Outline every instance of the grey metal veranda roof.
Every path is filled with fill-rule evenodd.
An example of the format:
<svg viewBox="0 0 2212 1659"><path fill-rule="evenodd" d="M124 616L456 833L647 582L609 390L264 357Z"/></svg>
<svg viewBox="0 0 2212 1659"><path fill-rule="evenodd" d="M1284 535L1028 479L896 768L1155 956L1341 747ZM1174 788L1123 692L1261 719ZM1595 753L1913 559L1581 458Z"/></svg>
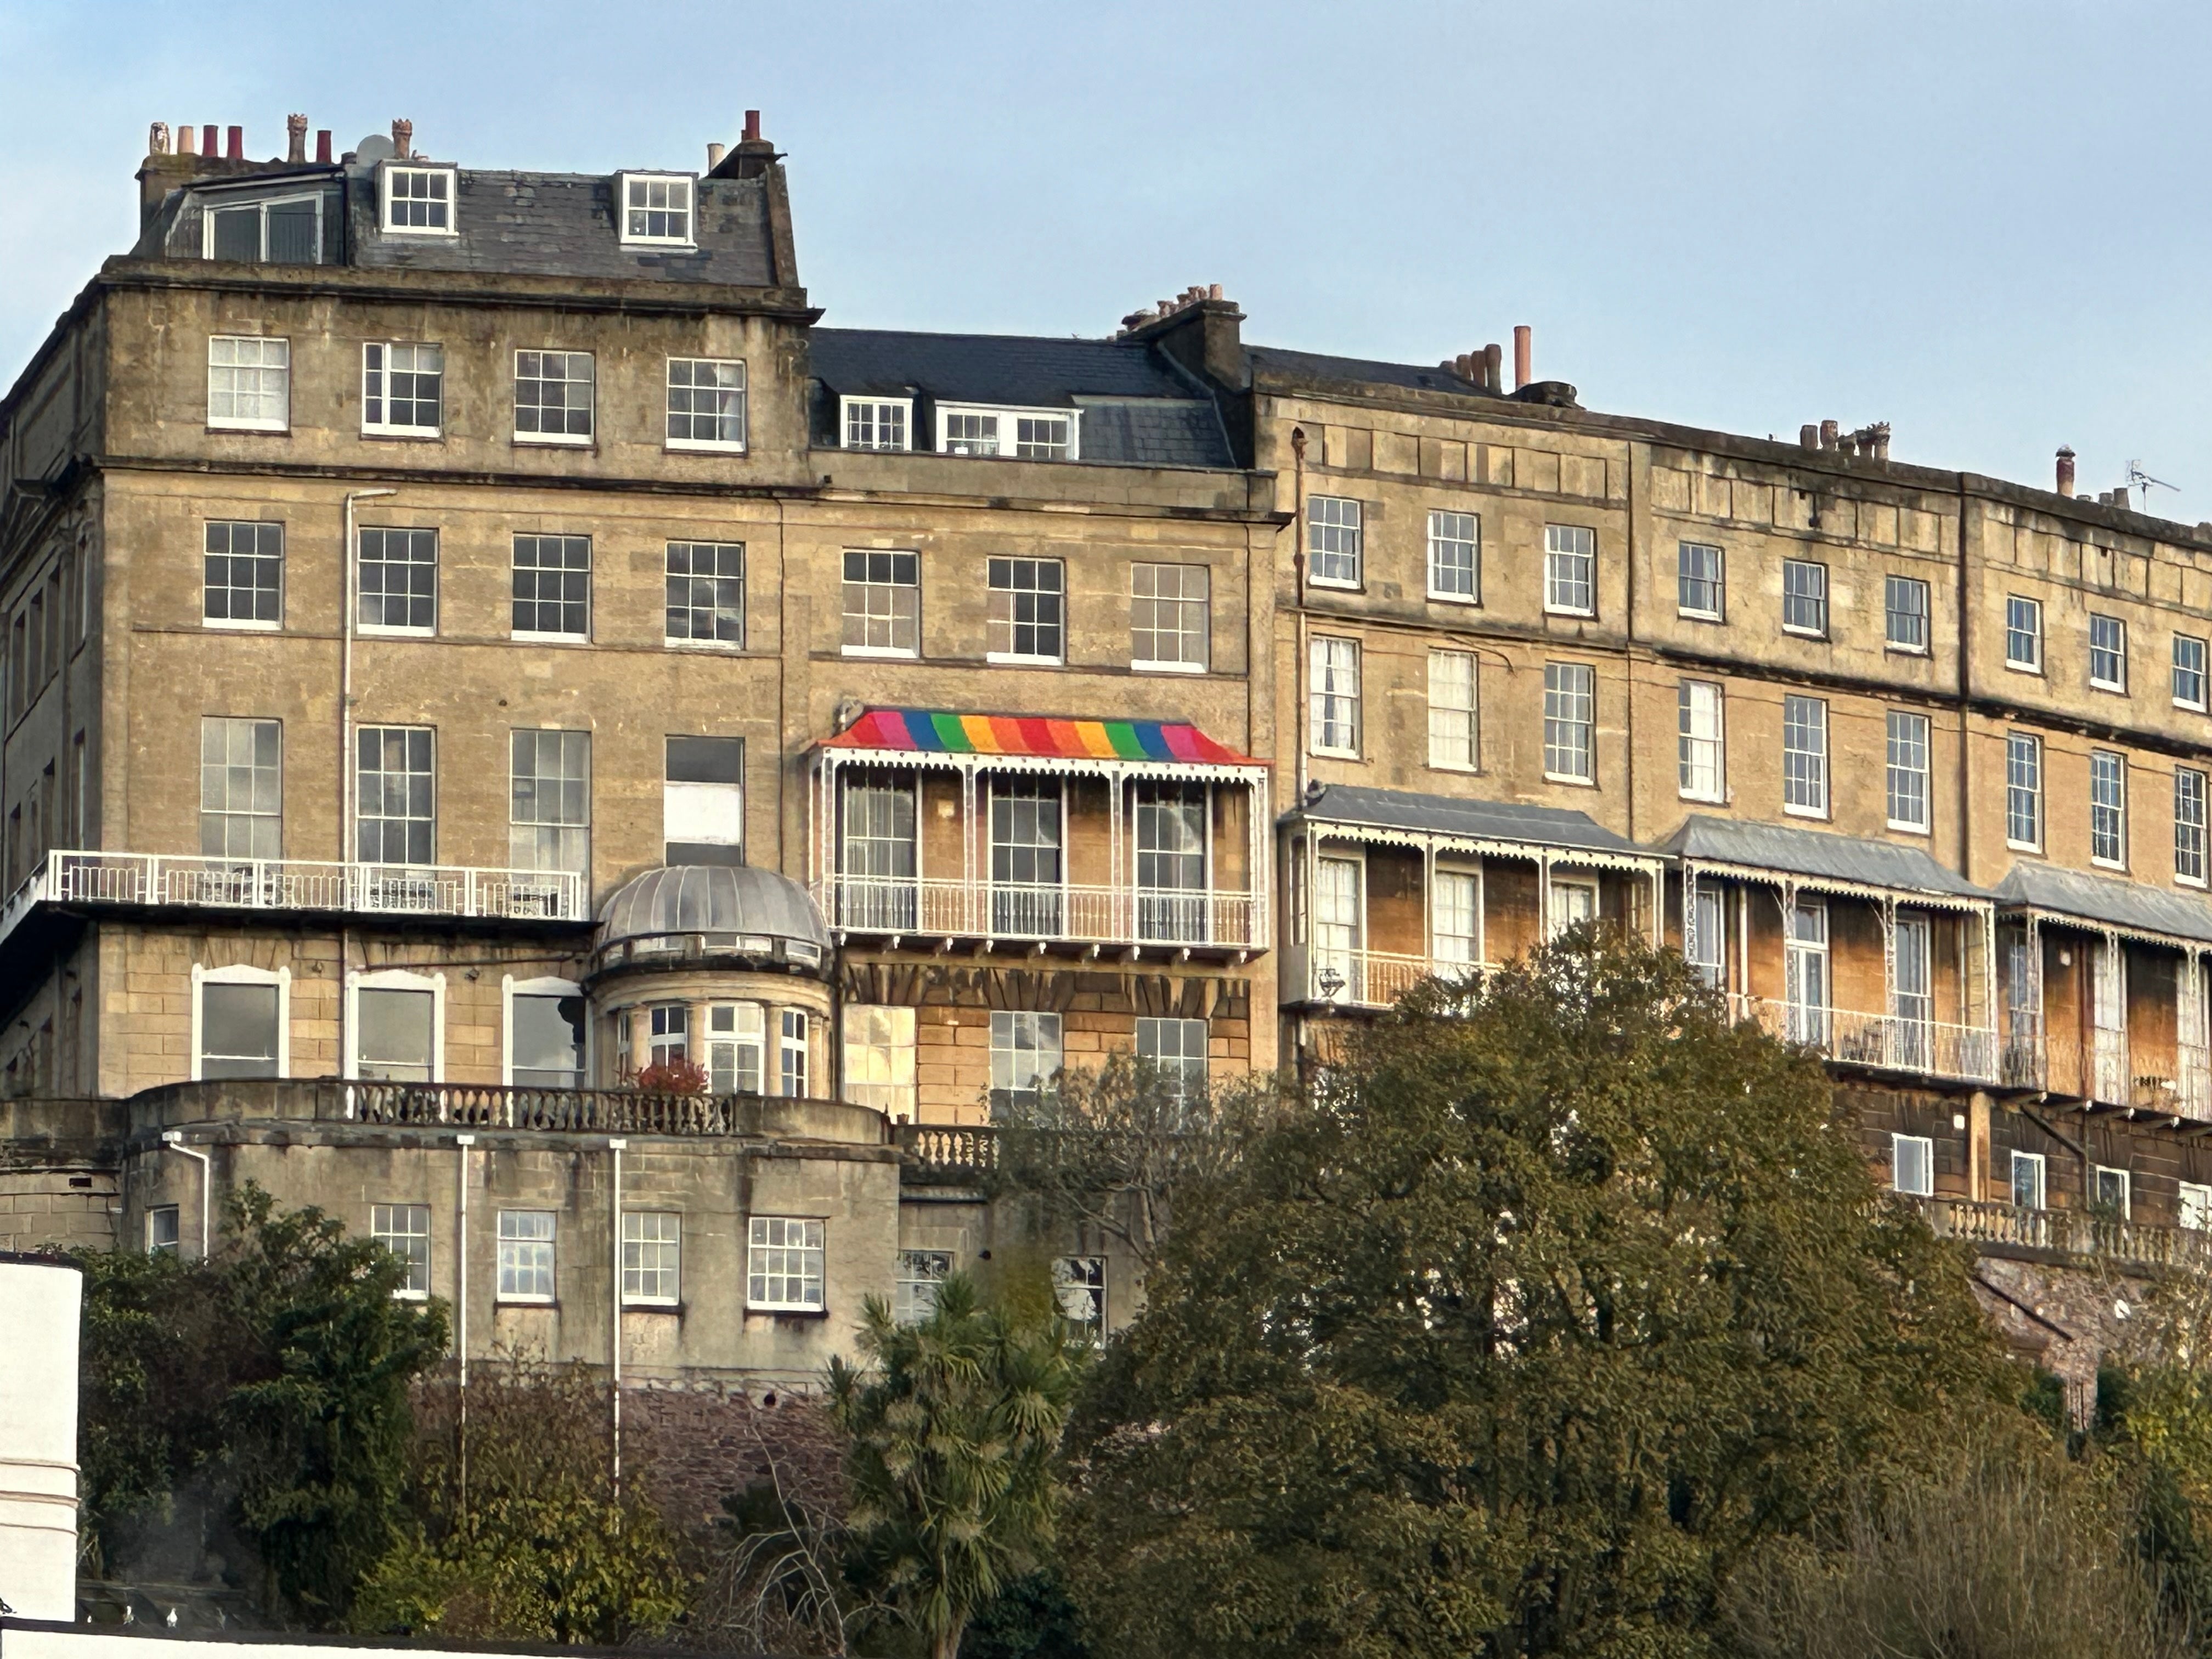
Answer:
<svg viewBox="0 0 2212 1659"><path fill-rule="evenodd" d="M750 933L809 942L826 951L830 944L829 933L813 899L799 883L775 872L754 866L659 866L638 876L611 895L600 908L597 947L603 950L628 939L695 933Z"/></svg>
<svg viewBox="0 0 2212 1659"><path fill-rule="evenodd" d="M2212 943L2212 906L2203 901L2145 884L2018 860L1995 890L1999 902L2166 937Z"/></svg>
<svg viewBox="0 0 2212 1659"><path fill-rule="evenodd" d="M1285 814L1284 819L1395 830L1412 833L1599 852L1632 857L1653 857L1653 854L1602 826L1579 811L1515 803L1505 803L1345 785L1322 787L1304 805Z"/></svg>
<svg viewBox="0 0 2212 1659"><path fill-rule="evenodd" d="M1670 856L1845 883L1864 887L1969 899L1989 899L1992 895L1944 866L1919 847L1785 825L1735 820L1697 813L1689 817L1657 850Z"/></svg>

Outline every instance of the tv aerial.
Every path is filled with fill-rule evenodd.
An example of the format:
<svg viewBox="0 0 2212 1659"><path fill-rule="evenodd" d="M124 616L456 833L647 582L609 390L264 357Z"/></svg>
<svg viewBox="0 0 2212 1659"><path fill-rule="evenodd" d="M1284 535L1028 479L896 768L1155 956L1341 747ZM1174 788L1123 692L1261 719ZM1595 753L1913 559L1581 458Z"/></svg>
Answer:
<svg viewBox="0 0 2212 1659"><path fill-rule="evenodd" d="M2140 493L2142 511L2148 513L2148 490L2154 486L2178 492L2179 488L2148 474L2143 468L2140 460L2131 459L2127 463L2128 487Z"/></svg>

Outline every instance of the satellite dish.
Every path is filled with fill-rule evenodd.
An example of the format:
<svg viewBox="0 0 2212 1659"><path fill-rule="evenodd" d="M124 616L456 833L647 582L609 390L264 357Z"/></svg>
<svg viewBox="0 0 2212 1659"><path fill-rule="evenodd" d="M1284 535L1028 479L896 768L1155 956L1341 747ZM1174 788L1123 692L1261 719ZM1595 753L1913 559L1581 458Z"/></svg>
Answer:
<svg viewBox="0 0 2212 1659"><path fill-rule="evenodd" d="M355 154L358 165L368 167L396 157L397 150L392 140L386 136L372 134L360 141L355 148Z"/></svg>

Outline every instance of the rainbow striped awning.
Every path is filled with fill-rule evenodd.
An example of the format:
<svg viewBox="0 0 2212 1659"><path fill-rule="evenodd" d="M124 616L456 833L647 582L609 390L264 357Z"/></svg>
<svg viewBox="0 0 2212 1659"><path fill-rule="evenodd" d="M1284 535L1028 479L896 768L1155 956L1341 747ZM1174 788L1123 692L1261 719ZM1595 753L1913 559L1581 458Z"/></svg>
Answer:
<svg viewBox="0 0 2212 1659"><path fill-rule="evenodd" d="M870 708L845 730L823 741L823 747L866 750L1090 760L1175 763L1218 766L1258 767L1265 764L1215 742L1190 723L1145 720L1077 720Z"/></svg>

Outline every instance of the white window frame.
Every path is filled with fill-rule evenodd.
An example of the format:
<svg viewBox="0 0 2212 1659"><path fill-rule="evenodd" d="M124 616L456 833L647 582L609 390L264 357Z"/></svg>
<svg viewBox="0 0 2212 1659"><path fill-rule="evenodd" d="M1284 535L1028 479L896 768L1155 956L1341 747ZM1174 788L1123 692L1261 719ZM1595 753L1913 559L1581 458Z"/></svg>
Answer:
<svg viewBox="0 0 2212 1659"><path fill-rule="evenodd" d="M518 997L585 998L585 990L580 983L556 976L542 976L520 980L506 974L501 981L501 1085L514 1087L514 1003ZM594 1024L587 1008L583 1024L583 1051L580 1066L582 1086L589 1087L595 1074Z"/></svg>
<svg viewBox="0 0 2212 1659"><path fill-rule="evenodd" d="M1928 580L1893 573L1884 573L1885 649L1898 653L1926 657L1932 653L1933 628L1932 585ZM1893 636L1891 617L1911 613L1897 611L1889 603L1893 584L1917 588L1923 606L1918 614L1923 637L1919 644L1900 642Z"/></svg>
<svg viewBox="0 0 2212 1659"><path fill-rule="evenodd" d="M207 425L210 430L288 434L290 428L291 359L288 336L216 334L208 336ZM215 360L216 345L224 343L250 342L260 347L274 343L283 348L283 414L274 418L218 416L215 413L213 375L218 368L239 368L240 364L218 364ZM264 363L252 366L256 374L269 373L276 366Z"/></svg>
<svg viewBox="0 0 2212 1659"><path fill-rule="evenodd" d="M2090 755L2090 781L2089 793L2092 865L2105 868L2126 869L2129 848L2128 799L2128 768L2125 755L2117 750L2092 750ZM2103 855L2096 850L2098 814L2107 810L2117 814L2117 842L2119 851L2118 858ZM2116 762L2119 796L2116 804L2109 807L2097 799L2098 763L2102 759Z"/></svg>
<svg viewBox="0 0 2212 1659"><path fill-rule="evenodd" d="M750 1311L819 1315L827 1310L827 1228L824 1218L755 1214L747 1218L746 1280L745 1308ZM803 1287L810 1281L817 1287L817 1300L773 1300L753 1296L755 1279L787 1279L797 1276ZM815 1258L816 1272L800 1273L755 1272L759 1253L767 1250L810 1254ZM770 1224L814 1230L811 1236L802 1231L798 1244L790 1243L787 1237L772 1240Z"/></svg>
<svg viewBox="0 0 2212 1659"><path fill-rule="evenodd" d="M617 173L615 213L619 244L623 246L696 247L699 207L697 177L690 173L646 170ZM657 235L632 232L629 226L631 183L684 185L685 233L682 236ZM672 208L653 209L649 204L640 211L675 211Z"/></svg>
<svg viewBox="0 0 2212 1659"><path fill-rule="evenodd" d="M1922 1197L1933 1197L1935 1188L1934 1144L1932 1137L1892 1133L1891 1186L1893 1190L1902 1194ZM1920 1161L1919 1173L1923 1176L1923 1185L1908 1186L1905 1184L1904 1152L1908 1146L1915 1148Z"/></svg>
<svg viewBox="0 0 2212 1659"><path fill-rule="evenodd" d="M893 1309L895 1322L904 1327L922 1323L934 1313L942 1283L954 1269L955 1255L951 1250L902 1249L898 1252Z"/></svg>
<svg viewBox="0 0 2212 1659"><path fill-rule="evenodd" d="M258 209L260 218L259 251L255 263L270 263L268 219L270 209L302 201L313 201L315 211L316 266L324 264L324 192L319 190L271 197L246 196L242 199L228 199L227 195L212 194L200 198L203 234L203 260L215 259L216 218L219 211L236 211L249 208Z"/></svg>
<svg viewBox="0 0 2212 1659"><path fill-rule="evenodd" d="M1547 523L1545 527L1545 551L1543 611L1547 614L1594 618L1597 613L1598 562L1595 529L1586 526ZM1587 594L1586 602L1578 605L1559 595L1571 592L1572 584L1565 579L1577 564L1582 568L1581 584ZM1566 544L1577 538L1587 538L1587 549Z"/></svg>
<svg viewBox="0 0 2212 1659"><path fill-rule="evenodd" d="M1724 689L1721 683L1686 678L1678 682L1678 797L1683 799L1711 803L1726 803L1727 791ZM1713 781L1711 789L1699 788L1692 781L1699 764L1695 750L1710 750L1710 771ZM1709 694L1710 732L1697 732L1698 693Z"/></svg>
<svg viewBox="0 0 2212 1659"><path fill-rule="evenodd" d="M989 1016L990 1060L989 1097L1025 1097L1032 1101L1054 1086L1066 1065L1064 1020L1058 1012L1024 1010L995 1010ZM1015 1085L1018 1068L1034 1061L1026 1088ZM1048 1053L1053 1063L1044 1064ZM1007 1081L1000 1084L1002 1072Z"/></svg>
<svg viewBox="0 0 2212 1659"><path fill-rule="evenodd" d="M2008 1188L2014 1207L2042 1210L2048 1206L2047 1159L2044 1154L2012 1151ZM2021 1204L2019 1198L2023 1172L2031 1173L2034 1203Z"/></svg>
<svg viewBox="0 0 2212 1659"><path fill-rule="evenodd" d="M458 238L458 168L388 159L380 164L378 194L380 232L385 234L449 239ZM400 174L423 175L442 174L448 183L445 199L447 223L442 227L399 224L394 222L392 213L394 198L392 187L392 178Z"/></svg>
<svg viewBox="0 0 2212 1659"><path fill-rule="evenodd" d="M2207 708L2206 693L2208 674L2212 674L2212 650L2203 637L2177 634L2172 638L2173 685L2172 701L2175 707L2203 713ZM2198 689L2198 694L2193 700L2182 695L2180 682L2185 672L2193 672ZM2193 647L2195 664L2193 669L2185 669L2182 661L2185 647Z"/></svg>
<svg viewBox="0 0 2212 1659"><path fill-rule="evenodd" d="M393 1238L420 1238L423 1241L422 1283L419 1287L410 1283L404 1283L392 1292L394 1300L427 1301L430 1293L430 1280L434 1261L432 1247L434 1224L431 1205L401 1201L371 1204L368 1235L396 1255L399 1255L388 1241ZM377 1225L377 1212L420 1212L426 1224L422 1233L401 1232L389 1226L380 1229ZM408 1265L410 1281L414 1264L410 1256L398 1256Z"/></svg>
<svg viewBox="0 0 2212 1659"><path fill-rule="evenodd" d="M2010 670L2040 676L2043 672L2043 608L2040 601L2026 596L2008 593L2005 627L2005 666ZM2027 641L2033 653L2030 658L2014 655L2015 641ZM2033 624L2028 629L2015 628L2015 606L2019 618Z"/></svg>
<svg viewBox="0 0 2212 1659"><path fill-rule="evenodd" d="M592 642L594 612L594 592L598 549L593 536L527 530L510 534L509 602L510 640L537 644L584 645ZM564 544L582 542L586 557L582 570L585 589L583 628L579 631L553 631L520 629L514 627L514 606L526 604L534 608L550 604L565 609L568 602L564 599L548 600L536 596L526 601L514 593L515 579L526 569L537 574L550 569L565 577L571 568L568 566L522 565L520 562L520 543L526 538L537 544L550 542Z"/></svg>
<svg viewBox="0 0 2212 1659"><path fill-rule="evenodd" d="M1822 639L1828 639L1832 620L1832 586L1830 568L1821 561L1784 558L1783 562L1781 601L1782 632L1794 636ZM1791 602L1790 584L1792 569L1808 569L1819 572L1819 625L1810 626L1789 621Z"/></svg>
<svg viewBox="0 0 2212 1659"><path fill-rule="evenodd" d="M663 605L663 644L667 649L738 653L745 651L748 619L746 586L747 544L742 541L717 541L679 538L665 541L664 556L664 585L681 582L686 585L685 603ZM737 639L672 635L667 633L667 611L678 610L689 614L702 608L690 603L690 584L702 581L714 585L734 581L736 585ZM734 578L716 572L703 575L693 569L679 574L666 567L674 561L678 548L687 550L687 561L702 549L714 550L718 567L721 555L732 548L737 551L738 569ZM722 607L712 597L707 609L712 618L719 618Z"/></svg>
<svg viewBox="0 0 2212 1659"><path fill-rule="evenodd" d="M2127 695L2129 672L2127 635L2125 619L2102 613L2090 613L2087 623L2088 683L2092 689ZM2117 631L2117 648L2105 653L2116 657L2118 665L2118 678L2099 678L2096 662L2100 651L2095 641L2100 623L2107 624Z"/></svg>
<svg viewBox="0 0 2212 1659"><path fill-rule="evenodd" d="M445 1081L446 976L442 971L428 975L398 969L369 971L349 970L345 979L348 1052L343 1056L343 1077L349 1080L359 1080L359 1046L361 1039L360 992L363 989L389 989L429 993L432 1001L431 1084Z"/></svg>
<svg viewBox="0 0 2212 1659"><path fill-rule="evenodd" d="M1725 622L1726 594L1726 550L1717 544L1678 540L1677 574L1677 615L1684 618L1716 623ZM1713 556L1715 574L1710 580L1716 603L1711 609L1701 609L1684 602L1681 595L1686 580L1705 584L1707 578L1689 575L1684 568L1687 555L1693 550Z"/></svg>
<svg viewBox="0 0 2212 1659"><path fill-rule="evenodd" d="M986 661L996 665L1060 667L1066 663L1070 616L1067 562L1062 558L1021 554L993 555L986 559L986 641L1003 625L1011 644L1024 626L1040 632L1048 625L1033 620L1026 624L1011 616L1002 623L990 614L1001 594L1006 595L1010 611L1018 609L1018 600L1026 594L1033 603L1048 597L1057 600L1058 619L1049 626L1060 648L1053 653L986 648ZM995 566L1006 565L1010 582L1017 580L1024 566L1040 570L1048 566L1058 571L1059 587L1050 592L1040 587L1000 586L994 579Z"/></svg>
<svg viewBox="0 0 2212 1659"><path fill-rule="evenodd" d="M1427 654L1427 765L1432 769L1480 773L1481 763L1480 674L1477 654L1471 651L1431 649ZM1448 663L1465 665L1465 703L1439 702L1439 666ZM1466 759L1440 758L1439 743L1453 747L1464 744ZM1460 688L1445 684L1441 689L1455 695ZM1463 732L1449 728L1463 725ZM1447 729L1439 731L1440 719Z"/></svg>
<svg viewBox="0 0 2212 1659"><path fill-rule="evenodd" d="M586 448L596 446L599 413L596 351L556 347L518 347L510 353L509 399L513 443ZM519 390L521 379L520 358L526 350L542 356L558 355L565 358L583 357L591 362L594 372L591 380L590 429L583 433L525 431L520 428ZM564 375L562 385L578 384ZM543 374L532 378L544 380Z"/></svg>
<svg viewBox="0 0 2212 1659"><path fill-rule="evenodd" d="M912 450L914 430L914 398L908 398L841 396L839 412L839 447L858 452L907 453ZM866 409L871 430L880 434L885 411L896 410L899 416L899 442L872 441L863 444L852 441L854 416L857 410Z"/></svg>
<svg viewBox="0 0 2212 1659"><path fill-rule="evenodd" d="M145 1253L150 1255L165 1253L181 1255L181 1217L179 1205L172 1204L149 1206L144 1213ZM166 1231L157 1225L159 1218L167 1218ZM167 1237L159 1236L163 1230Z"/></svg>
<svg viewBox="0 0 2212 1659"><path fill-rule="evenodd" d="M750 377L745 360L672 356L665 359L665 374L672 377L677 363L710 364L718 369L735 368L738 371L738 419L740 435L737 440L679 438L666 435L666 422L677 412L665 402L662 412L664 446L669 451L743 454L748 452L750 435ZM678 388L671 379L664 381L664 398L672 398ZM732 388L714 387L712 391L726 391Z"/></svg>
<svg viewBox="0 0 2212 1659"><path fill-rule="evenodd" d="M277 632L283 630L286 582L287 526L284 521L209 518L202 520L202 581L201 625L209 629ZM266 556L256 550L243 556L228 549L219 555L207 550L207 539L218 526L224 527L227 543L236 529L248 526L258 533L267 527L276 530L276 616L274 619L235 617L213 617L207 614L211 589L206 579L206 561L211 558L261 560ZM245 589L228 581L220 591L227 594L246 593L257 596L263 591L257 586Z"/></svg>
<svg viewBox="0 0 2212 1659"><path fill-rule="evenodd" d="M2174 862L2176 884L2200 888L2207 887L2208 839L2212 839L2212 776L2203 769L2179 766L2174 769ZM2193 822L2185 817L2185 797L2191 792L2184 779L2193 780L2195 817ZM2185 834L2193 831L2193 848L2185 842ZM2194 873L2185 867L2193 854Z"/></svg>
<svg viewBox="0 0 2212 1659"><path fill-rule="evenodd" d="M1358 498L1315 495L1308 496L1305 516L1306 552L1306 580L1309 586L1358 592L1364 584L1364 503ZM1316 538L1322 531L1350 537L1351 576L1322 574L1317 568ZM1332 560L1347 556L1340 547L1324 550ZM1318 507L1327 507L1328 517L1316 516Z"/></svg>
<svg viewBox="0 0 2212 1659"><path fill-rule="evenodd" d="M2040 738L2033 733L2008 730L2006 734L2006 817L2007 847L2011 849L2041 852L2045 809L2044 775L2044 747ZM2032 796L2035 836L2031 841L2014 837L2013 795L2017 789ZM2014 783L2013 774L2014 744L2024 743L2034 758L2034 779L2032 787Z"/></svg>
<svg viewBox="0 0 2212 1659"><path fill-rule="evenodd" d="M1890 710L1885 714L1885 804L1887 829L1923 835L1931 834L1932 808L1932 723L1928 716L1907 711ZM1920 817L1917 821L1899 817L1894 810L1899 799L1899 779L1914 775L1913 767L1899 763L1900 722L1908 731L1917 721L1920 763L1917 769Z"/></svg>
<svg viewBox="0 0 2212 1659"><path fill-rule="evenodd" d="M902 548L848 548L840 550L840 654L843 656L916 661L921 655L921 571L920 550ZM909 587L915 594L915 642L911 647L859 645L843 641L844 620L853 614L845 605L848 586L892 590ZM910 583L877 580L866 576L857 582L845 574L845 562L854 556L869 558L877 554L901 555L914 560L915 580Z"/></svg>
<svg viewBox="0 0 2212 1659"><path fill-rule="evenodd" d="M1212 573L1210 565L1137 560L1131 562L1132 645L1131 670L1139 672L1202 674L1209 672L1212 635ZM1153 628L1139 631L1134 624L1134 608L1139 603L1175 606L1177 625L1171 636L1179 643L1191 635L1181 624L1186 606L1197 606L1203 620L1202 660L1149 659L1135 655L1134 637L1141 631L1149 634L1156 644L1165 632L1158 626L1158 611L1155 609ZM1159 578L1156 573L1152 578L1155 590L1151 595L1137 592L1139 571L1198 572L1206 591L1203 598L1194 599L1186 595L1162 596L1157 591ZM1179 584L1186 579L1180 574L1176 579Z"/></svg>
<svg viewBox="0 0 2212 1659"><path fill-rule="evenodd" d="M353 556L355 562L354 603L356 609L355 632L358 635L428 638L436 636L441 610L443 555L442 533L434 526L397 525L356 525ZM427 533L434 558L428 562L431 576L430 605L431 621L426 625L362 621L360 612L368 598L362 579L363 567L362 540L368 533L387 534L395 532L411 538ZM380 558L380 564L398 564L404 568L420 563L412 560L400 562Z"/></svg>
<svg viewBox="0 0 2212 1659"><path fill-rule="evenodd" d="M1355 760L1360 758L1363 720L1364 663L1360 641L1344 636L1316 634L1309 638L1309 721L1310 752L1314 755ZM1326 645L1348 648L1352 684L1349 692L1322 690L1317 666ZM1322 735L1328 722L1322 717L1322 707L1329 701L1349 704L1350 746L1326 746Z"/></svg>
<svg viewBox="0 0 2212 1659"><path fill-rule="evenodd" d="M289 1024L289 995L291 975L289 967L271 971L240 964L208 969L196 962L191 969L190 1079L203 1081L203 1017L201 989L208 984L239 984L276 987L277 993L277 1079L290 1077Z"/></svg>
<svg viewBox="0 0 2212 1659"><path fill-rule="evenodd" d="M1480 516L1476 513L1440 508L1431 510L1428 515L1427 555L1427 598L1437 602L1478 607L1482 604L1482 557ZM1440 545L1467 546L1469 550L1469 564L1466 573L1469 589L1463 592L1439 586L1437 580L1441 567L1437 555ZM1461 527L1454 520L1463 521L1468 533L1463 536L1439 532Z"/></svg>
<svg viewBox="0 0 2212 1659"><path fill-rule="evenodd" d="M682 1305L683 1276L683 1218L682 1212L641 1207L623 1209L621 1248L622 1304L626 1308L673 1308ZM658 1249L672 1245L675 1254L672 1266L647 1269L641 1265L633 1266L632 1251L649 1245ZM672 1277L675 1288L672 1294L651 1294L630 1289L634 1273L641 1285L648 1271L656 1275L665 1272ZM668 1218L676 1222L675 1239L631 1237L633 1223L642 1231L642 1224L648 1216L657 1223Z"/></svg>
<svg viewBox="0 0 2212 1659"><path fill-rule="evenodd" d="M2132 1177L2130 1170L2096 1164L2093 1168L2091 1191L2093 1202L2102 1202L2100 1190L2106 1176L2117 1176L2119 1188L2119 1216L2122 1220L2130 1219L2132 1206Z"/></svg>
<svg viewBox="0 0 2212 1659"><path fill-rule="evenodd" d="M1784 811L1789 815L1826 819L1829 815L1832 795L1831 759L1832 750L1829 704L1825 699L1785 695L1783 706ZM1820 741L1817 757L1817 802L1794 802L1789 798L1792 785L1788 768L1790 756L1812 752L1790 748L1790 705L1794 702L1811 704L1820 710L1818 729Z"/></svg>
<svg viewBox="0 0 2212 1659"><path fill-rule="evenodd" d="M362 354L362 432L365 435L418 439L438 439L443 436L442 419L446 408L445 381L446 375L442 344L430 342L378 340L363 342ZM394 372L422 373L421 369L394 371L389 354L395 349L436 351L439 356L439 425L428 426L395 423L388 420L373 422L368 418L371 374L383 376L384 386L376 394L388 414L391 404L390 378ZM382 366L373 370L369 364L370 352L381 350L386 356Z"/></svg>
<svg viewBox="0 0 2212 1659"><path fill-rule="evenodd" d="M1597 680L1595 665L1568 662L1546 662L1543 693L1543 776L1548 781L1594 788L1596 780ZM1585 732L1584 754L1589 769L1585 773L1570 774L1554 770L1551 765L1554 746L1551 740L1551 730L1555 722L1562 726L1581 725ZM1588 715L1584 720L1572 721L1552 713L1553 696L1572 697L1579 694L1563 688L1555 693L1551 680L1553 670L1577 670L1587 677Z"/></svg>
<svg viewBox="0 0 2212 1659"><path fill-rule="evenodd" d="M842 1022L845 1097L854 1103L872 1107L895 1121L906 1121L918 1114L918 1034L915 1008L898 1004L848 1002L843 1007Z"/></svg>
<svg viewBox="0 0 2212 1659"><path fill-rule="evenodd" d="M496 1304L550 1306L557 1301L560 1254L560 1231L558 1211L502 1207L495 1213L495 1300ZM511 1291L502 1285L507 1265L501 1259L508 1243L546 1246L550 1255L549 1278L554 1288L546 1292ZM546 1216L552 1223L550 1236L543 1239L519 1237L510 1238L505 1234L508 1216Z"/></svg>
<svg viewBox="0 0 2212 1659"><path fill-rule="evenodd" d="M935 452L980 458L1048 461L1075 461L1081 459L1080 409L939 402L936 406ZM1066 422L1067 436L1065 454L1024 457L1019 454L1019 421L1048 419ZM998 422L991 450L975 450L957 447L949 433L950 421L956 416L990 416ZM971 441L959 440L963 447Z"/></svg>

